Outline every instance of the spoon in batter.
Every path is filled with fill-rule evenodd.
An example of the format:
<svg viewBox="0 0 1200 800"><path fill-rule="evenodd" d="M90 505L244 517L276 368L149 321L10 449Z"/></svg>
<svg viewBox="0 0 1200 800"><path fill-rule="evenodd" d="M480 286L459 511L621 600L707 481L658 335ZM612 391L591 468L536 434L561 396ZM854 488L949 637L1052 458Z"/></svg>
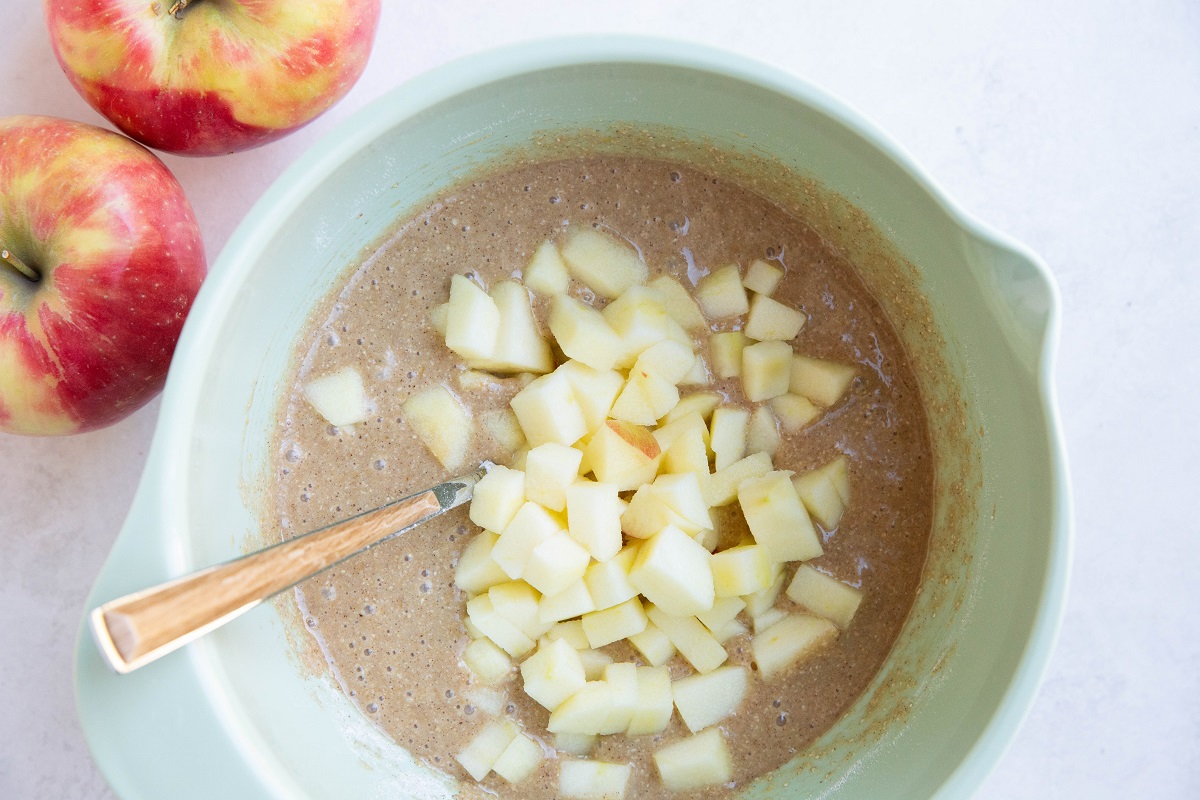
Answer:
<svg viewBox="0 0 1200 800"><path fill-rule="evenodd" d="M274 595L346 559L415 528L425 522L471 500L476 483L495 465L485 460L477 470L389 504L207 569L110 601L89 613L90 627L104 659L117 673L128 673L223 625Z"/></svg>

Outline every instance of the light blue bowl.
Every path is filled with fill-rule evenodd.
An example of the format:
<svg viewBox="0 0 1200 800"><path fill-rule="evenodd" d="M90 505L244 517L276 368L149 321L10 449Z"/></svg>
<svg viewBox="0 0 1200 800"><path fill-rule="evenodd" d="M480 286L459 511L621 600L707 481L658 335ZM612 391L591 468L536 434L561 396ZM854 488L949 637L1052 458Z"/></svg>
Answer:
<svg viewBox="0 0 1200 800"><path fill-rule="evenodd" d="M671 155L760 185L800 211L862 266L863 276L892 316L915 361L933 423L939 487L938 520L922 589L912 615L884 669L839 724L802 755L746 791L750 798L963 797L977 787L1005 750L1033 699L1056 637L1067 583L1070 545L1070 493L1051 377L1061 310L1046 266L1027 249L984 226L956 207L889 137L844 105L808 84L766 66L689 44L624 38L590 38L525 44L458 61L410 82L358 113L305 155L264 196L230 240L200 293L177 349L145 473L126 524L90 596L88 607L255 547L278 395L288 379L293 347L309 311L388 227L466 173L515 149L551 155L556 146L546 133L589 131L594 148ZM95 759L114 789L125 798L448 797L453 788L376 731L313 664L289 594L193 645L125 677L109 673L84 632L77 653L77 695L82 723ZM730 157L716 166L705 144L716 144Z"/></svg>

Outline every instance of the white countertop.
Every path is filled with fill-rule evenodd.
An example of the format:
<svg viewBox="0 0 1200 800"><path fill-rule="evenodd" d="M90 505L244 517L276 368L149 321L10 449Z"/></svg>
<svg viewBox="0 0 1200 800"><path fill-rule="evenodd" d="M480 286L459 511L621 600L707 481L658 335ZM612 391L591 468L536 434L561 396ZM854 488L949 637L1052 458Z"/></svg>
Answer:
<svg viewBox="0 0 1200 800"><path fill-rule="evenodd" d="M647 0L397 3L388 1L373 59L358 86L330 113L289 139L249 153L207 160L165 158L184 186L200 219L211 261L255 199L288 164L332 125L394 85L437 64L498 44L575 31L661 34L721 46L788 68L839 95L890 131L969 210L1036 249L1056 272L1066 309L1058 377L1078 514L1076 560L1063 633L1043 688L1024 726L979 798L1200 798L1200 600L1195 574L1200 561L1200 525L1190 503L1200 491L1200 364L1195 345L1200 319L1200 6L1188 0L1149 0L1137 4L1083 0L1003 0L820 3L759 0L739 8L727 0ZM111 429L61 440L0 437L0 605L0 798L102 798L111 796L88 756L72 702L72 650L84 598L124 518L146 456L158 401ZM37 112L104 124L71 89L52 57L38 2L0 0L0 116Z"/></svg>

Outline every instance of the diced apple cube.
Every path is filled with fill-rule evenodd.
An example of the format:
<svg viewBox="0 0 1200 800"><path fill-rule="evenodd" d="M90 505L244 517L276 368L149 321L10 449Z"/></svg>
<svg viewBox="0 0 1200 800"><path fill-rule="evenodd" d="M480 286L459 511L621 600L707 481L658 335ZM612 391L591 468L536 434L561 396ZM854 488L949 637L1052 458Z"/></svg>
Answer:
<svg viewBox="0 0 1200 800"><path fill-rule="evenodd" d="M510 404L518 419L532 448L550 441L570 446L588 432L585 417L568 378L562 373L554 372L537 378L513 397Z"/></svg>
<svg viewBox="0 0 1200 800"><path fill-rule="evenodd" d="M648 270L639 253L627 243L593 228L584 227L571 230L562 249L562 257L573 277L603 297L611 300L620 296L632 287L645 282L648 275Z"/></svg>
<svg viewBox="0 0 1200 800"><path fill-rule="evenodd" d="M771 458L763 453L755 453L744 458L713 474L710 479L706 491L706 502L712 507L728 505L736 499L738 488L745 480L764 476L772 470Z"/></svg>
<svg viewBox="0 0 1200 800"><path fill-rule="evenodd" d="M520 577L543 594L555 595L565 590L576 582L581 583L590 559L588 552L571 538L567 531L563 530L550 536L535 547Z"/></svg>
<svg viewBox="0 0 1200 800"><path fill-rule="evenodd" d="M606 561L591 563L585 573L584 580L597 610L604 610L625 602L636 596L638 592L629 581L628 576L635 560L639 549L637 545L629 545ZM620 538L618 530L618 543Z"/></svg>
<svg viewBox="0 0 1200 800"><path fill-rule="evenodd" d="M675 706L690 732L697 733L725 719L736 712L745 695L747 687L747 674L745 668L738 666L725 666L706 674L690 676L674 682L671 687Z"/></svg>
<svg viewBox="0 0 1200 800"><path fill-rule="evenodd" d="M650 622L642 632L629 637L628 640L647 661L650 665L656 667L665 665L677 651L675 647L665 633Z"/></svg>
<svg viewBox="0 0 1200 800"><path fill-rule="evenodd" d="M735 595L716 599L711 609L697 614L696 617L714 634L723 628L745 608L745 601Z"/></svg>
<svg viewBox="0 0 1200 800"><path fill-rule="evenodd" d="M517 579L521 577L535 548L553 535L564 530L560 517L535 503L526 502L520 508L503 531L498 541L494 544L491 555L510 578Z"/></svg>
<svg viewBox="0 0 1200 800"><path fill-rule="evenodd" d="M686 432L675 440L666 451L661 467L665 473L674 474L690 473L695 475L702 494L707 505L708 485L710 477L708 454L708 449L704 441L705 433L704 429L694 429Z"/></svg>
<svg viewBox="0 0 1200 800"><path fill-rule="evenodd" d="M788 597L801 606L816 615L829 619L842 630L848 627L862 599L863 594L861 590L847 585L805 564L799 568L787 590Z"/></svg>
<svg viewBox="0 0 1200 800"><path fill-rule="evenodd" d="M493 765L493 771L502 778L511 784L519 783L528 777L541 763L545 757L544 752L539 744L530 738L522 734L518 734Z"/></svg>
<svg viewBox="0 0 1200 800"><path fill-rule="evenodd" d="M622 375L614 370L599 371L577 361L569 360L557 368L556 372L564 375L569 382L584 416L587 432L593 431L603 424L624 384L625 380Z"/></svg>
<svg viewBox="0 0 1200 800"><path fill-rule="evenodd" d="M655 496L684 520L684 524L678 526L688 533L695 533L699 531L713 528L713 524L698 476L694 473L687 473L659 475L652 484Z"/></svg>
<svg viewBox="0 0 1200 800"><path fill-rule="evenodd" d="M790 382L790 391L806 397L822 407L829 407L835 405L845 393L855 376L855 369L850 366L829 361L796 355L791 363Z"/></svg>
<svg viewBox="0 0 1200 800"><path fill-rule="evenodd" d="M686 330L693 331L707 328L708 324L688 289L672 277L664 275L657 278L650 282L649 287L657 291L666 310L677 323Z"/></svg>
<svg viewBox="0 0 1200 800"><path fill-rule="evenodd" d="M772 398L769 402L769 406L778 419L783 430L788 433L796 433L820 417L821 411L804 396L789 393Z"/></svg>
<svg viewBox="0 0 1200 800"><path fill-rule="evenodd" d="M640 425L653 425L664 416L678 403L679 393L676 386L655 374L634 371L611 409L610 414L614 419L625 421Z"/></svg>
<svg viewBox="0 0 1200 800"><path fill-rule="evenodd" d="M558 295L553 299L549 319L550 330L559 346L568 357L600 371L610 370L624 355L624 343L599 311L572 297L565 295Z"/></svg>
<svg viewBox="0 0 1200 800"><path fill-rule="evenodd" d="M690 347L692 343L690 335L669 316L655 291L642 287L635 287L603 308L602 314L616 333L621 337L626 352L616 366L623 369L632 366L639 355L652 345L669 338Z"/></svg>
<svg viewBox="0 0 1200 800"><path fill-rule="evenodd" d="M474 640L468 644L464 651L462 659L468 668L481 683L488 685L502 682L511 676L513 665L512 661L506 653L491 641L485 638Z"/></svg>
<svg viewBox="0 0 1200 800"><path fill-rule="evenodd" d="M714 411L711 424L711 448L715 456L715 469L720 470L740 460L745 456L747 432L751 413L741 408L722 406Z"/></svg>
<svg viewBox="0 0 1200 800"><path fill-rule="evenodd" d="M568 526L571 537L598 561L606 561L617 555L622 543L620 522L622 511L616 485L580 480L567 487L565 492Z"/></svg>
<svg viewBox="0 0 1200 800"><path fill-rule="evenodd" d="M752 617L752 621L755 635L763 632L786 617L787 613L782 609L778 607L769 607L761 613Z"/></svg>
<svg viewBox="0 0 1200 800"><path fill-rule="evenodd" d="M760 545L744 545L725 550L712 556L710 562L713 573L715 594L717 598L727 598L748 595L769 587L774 577L766 549Z"/></svg>
<svg viewBox="0 0 1200 800"><path fill-rule="evenodd" d="M790 345L781 341L764 341L747 346L742 353L742 386L747 399L753 402L764 401L787 393L789 387L792 352Z"/></svg>
<svg viewBox="0 0 1200 800"><path fill-rule="evenodd" d="M457 371L456 380L460 389L464 391L479 392L489 392L499 388L497 377L488 373L472 369L465 369Z"/></svg>
<svg viewBox="0 0 1200 800"><path fill-rule="evenodd" d="M715 374L723 380L740 376L742 371L742 359L744 349L752 343L745 334L740 331L713 333L709 339L710 353Z"/></svg>
<svg viewBox="0 0 1200 800"><path fill-rule="evenodd" d="M593 734L583 734L562 733L554 735L554 748L559 751L582 757L590 756L594 750L597 742L597 736ZM591 763L589 762L564 762L564 766L567 763Z"/></svg>
<svg viewBox="0 0 1200 800"><path fill-rule="evenodd" d="M486 591L492 586L508 581L509 577L490 555L499 536L489 531L483 531L472 539L463 550L455 569L455 584L466 593L473 595Z"/></svg>
<svg viewBox="0 0 1200 800"><path fill-rule="evenodd" d="M435 331L444 339L446 335L448 323L449 302L433 307L430 311L430 326Z"/></svg>
<svg viewBox="0 0 1200 800"><path fill-rule="evenodd" d="M670 791L679 792L728 783L732 776L732 762L723 736L719 728L712 728L701 733L684 739L661 749L655 753L654 760L664 786Z"/></svg>
<svg viewBox="0 0 1200 800"><path fill-rule="evenodd" d="M669 670L665 667L650 666L636 668L637 688L637 701L626 732L628 736L636 736L660 733L666 729L673 713L673 703L672 684Z"/></svg>
<svg viewBox="0 0 1200 800"><path fill-rule="evenodd" d="M779 562L811 559L823 554L823 548L806 510L796 494L787 471L776 471L759 478L755 478L742 482L738 489L738 500L756 542L765 547L772 560Z"/></svg>
<svg viewBox="0 0 1200 800"><path fill-rule="evenodd" d="M304 387L304 395L312 407L329 423L338 427L351 425L367 419L368 409L367 399L361 373L354 366L347 366L330 374L315 378L307 382Z"/></svg>
<svg viewBox="0 0 1200 800"><path fill-rule="evenodd" d="M467 602L467 612L472 623L478 629L489 639L511 656L517 659L534 648L534 640L509 621L496 612L488 594L482 594Z"/></svg>
<svg viewBox="0 0 1200 800"><path fill-rule="evenodd" d="M590 649L585 649L578 651L588 681L601 680L608 665L612 664L614 660L612 656L602 650Z"/></svg>
<svg viewBox="0 0 1200 800"><path fill-rule="evenodd" d="M520 669L525 693L551 712L568 698L583 688L586 682L584 670L577 651L561 639L540 646L537 651L523 662Z"/></svg>
<svg viewBox="0 0 1200 800"><path fill-rule="evenodd" d="M698 413L705 421L710 417L713 411L722 401L722 396L716 392L698 392L681 397L679 403L668 414L664 421L669 424L692 413Z"/></svg>
<svg viewBox="0 0 1200 800"><path fill-rule="evenodd" d="M563 512L566 507L566 490L576 480L583 453L579 450L553 442L548 442L530 450L526 459L524 489L526 498L554 511Z"/></svg>
<svg viewBox="0 0 1200 800"><path fill-rule="evenodd" d="M728 656L724 648L695 617L670 615L661 609L651 605L646 611L649 620L664 633L682 656L698 671L702 673L710 672L726 661Z"/></svg>
<svg viewBox="0 0 1200 800"><path fill-rule="evenodd" d="M732 638L748 633L748 629L739 619L732 619L718 630L712 632L715 639L724 646Z"/></svg>
<svg viewBox="0 0 1200 800"><path fill-rule="evenodd" d="M541 594L524 581L510 581L490 588L487 595L496 613L511 623L532 639L536 639L548 631L552 623L543 623L540 619L539 609Z"/></svg>
<svg viewBox="0 0 1200 800"><path fill-rule="evenodd" d="M695 540L711 554L715 551L720 542L720 533L715 530L703 530L692 535Z"/></svg>
<svg viewBox="0 0 1200 800"><path fill-rule="evenodd" d="M630 765L599 761L580 761L564 760L561 765L559 783L559 795L564 798L571 798L575 800L624 800L625 791L632 769Z"/></svg>
<svg viewBox="0 0 1200 800"><path fill-rule="evenodd" d="M652 374L673 385L678 385L693 367L696 359L691 347L671 339L666 339L648 347L637 357L631 373Z"/></svg>
<svg viewBox="0 0 1200 800"><path fill-rule="evenodd" d="M405 419L426 447L449 472L462 468L474 425L467 411L450 391L443 386L437 385L423 390L403 402L402 409Z"/></svg>
<svg viewBox="0 0 1200 800"><path fill-rule="evenodd" d="M775 605L779 595L782 591L786 578L782 564L774 561L771 565L771 579L769 584L766 588L744 595L747 604L746 611L753 617L759 616Z"/></svg>
<svg viewBox="0 0 1200 800"><path fill-rule="evenodd" d="M760 259L757 259L750 264L743 282L746 288L765 296L771 295L777 287L784 274L782 269Z"/></svg>
<svg viewBox="0 0 1200 800"><path fill-rule="evenodd" d="M526 445L525 436L515 415L510 408L487 410L481 413L480 420L484 429L492 438L505 455L513 454Z"/></svg>
<svg viewBox="0 0 1200 800"><path fill-rule="evenodd" d="M686 616L712 608L714 594L709 552L676 526L669 525L643 543L628 579L646 598L670 615Z"/></svg>
<svg viewBox="0 0 1200 800"><path fill-rule="evenodd" d="M596 734L603 728L609 717L613 702L613 693L607 681L589 681L579 690L560 704L550 715L547 730L552 733L567 733Z"/></svg>
<svg viewBox="0 0 1200 800"><path fill-rule="evenodd" d="M604 680L609 686L612 693L612 706L602 729L597 732L603 735L623 733L627 730L637 709L639 698L639 685L636 665L630 662L617 662L607 666L604 675Z"/></svg>
<svg viewBox="0 0 1200 800"><path fill-rule="evenodd" d="M769 456L773 456L781 443L781 438L776 417L768 406L758 406L752 413L747 433L746 449L748 453L764 453Z"/></svg>
<svg viewBox="0 0 1200 800"><path fill-rule="evenodd" d="M751 300L749 313L744 331L749 338L759 341L790 341L798 335L807 319L803 313L780 303L766 295L758 294Z"/></svg>
<svg viewBox="0 0 1200 800"><path fill-rule="evenodd" d="M533 314L528 291L525 287L512 281L502 281L494 287L491 295L500 315L500 323L496 341L491 355L485 359L468 359L469 366L504 374L523 373L546 373L554 368L550 347L539 331L538 326Z"/></svg>
<svg viewBox="0 0 1200 800"><path fill-rule="evenodd" d="M703 356L696 355L691 368L678 383L681 388L685 387L706 386L712 383L712 379Z"/></svg>
<svg viewBox="0 0 1200 800"><path fill-rule="evenodd" d="M477 781L482 781L492 769L495 763L519 734L517 726L508 720L501 722L491 722L482 729L455 758L471 777Z"/></svg>
<svg viewBox="0 0 1200 800"><path fill-rule="evenodd" d="M596 430L586 449L585 455L598 481L616 485L619 491L633 490L652 480L656 474L661 458L661 451L655 438L647 428L619 420L609 420Z"/></svg>
<svg viewBox="0 0 1200 800"><path fill-rule="evenodd" d="M699 281L695 294L699 305L708 319L714 320L746 314L750 307L737 265L730 265L716 270Z"/></svg>
<svg viewBox="0 0 1200 800"><path fill-rule="evenodd" d="M666 422L651 433L662 451L666 451L677 438L694 430L700 432L703 442L707 445L709 438L708 427L700 413L692 412L685 416L676 418L670 422Z"/></svg>
<svg viewBox="0 0 1200 800"><path fill-rule="evenodd" d="M647 618L639 599L635 597L613 607L583 615L582 620L585 633L592 648L602 647L640 632L646 628Z"/></svg>
<svg viewBox="0 0 1200 800"><path fill-rule="evenodd" d="M811 515L827 530L831 531L837 527L848 502L849 493L848 462L843 455L828 464L792 480L799 497Z"/></svg>
<svg viewBox="0 0 1200 800"><path fill-rule="evenodd" d="M480 287L464 276L455 274L451 279L450 297L447 312L445 340L448 348L466 360L487 359L492 356L499 335L501 317L495 301Z"/></svg>
<svg viewBox="0 0 1200 800"><path fill-rule="evenodd" d="M763 680L769 681L838 636L838 629L830 620L802 614L792 614L758 634L752 639L752 650Z"/></svg>
<svg viewBox="0 0 1200 800"><path fill-rule="evenodd" d="M543 594L539 604L539 620L544 623L552 623L570 619L595 610L596 606L590 595L584 582L580 580L571 584L566 588L554 594Z"/></svg>
<svg viewBox="0 0 1200 800"><path fill-rule="evenodd" d="M686 521L656 495L652 484L644 484L632 497L621 518L622 531L633 538L648 539L669 525L684 526Z"/></svg>
<svg viewBox="0 0 1200 800"><path fill-rule="evenodd" d="M577 650L584 650L590 647L583 629L581 620L575 619L567 621L562 621L555 624L548 630L546 635L551 641L560 639L567 642L570 646Z"/></svg>
<svg viewBox="0 0 1200 800"><path fill-rule="evenodd" d="M469 516L472 522L490 532L502 532L512 520L525 501L525 473L502 466L494 466L476 484L470 505Z"/></svg>
<svg viewBox="0 0 1200 800"><path fill-rule="evenodd" d="M557 247L551 240L545 240L539 245L523 272L522 279L525 285L537 293L548 297L565 293L569 287L570 276Z"/></svg>

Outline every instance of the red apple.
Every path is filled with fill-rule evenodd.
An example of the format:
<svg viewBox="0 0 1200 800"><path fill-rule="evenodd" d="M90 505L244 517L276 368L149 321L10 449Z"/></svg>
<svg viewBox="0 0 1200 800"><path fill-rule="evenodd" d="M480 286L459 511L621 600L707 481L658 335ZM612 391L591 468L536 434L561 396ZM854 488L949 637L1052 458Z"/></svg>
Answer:
<svg viewBox="0 0 1200 800"><path fill-rule="evenodd" d="M84 124L47 117L19 116L0 119L0 430L30 434L61 434L93 429L116 422L143 405L161 389L180 330L206 272L202 240L192 209L177 181L159 158L123 136Z"/></svg>
<svg viewBox="0 0 1200 800"><path fill-rule="evenodd" d="M45 0L44 10L54 50L71 83L91 105L125 133L152 148L187 155L212 155L244 150L275 140L315 119L348 92L364 70L375 37L381 0L71 0Z"/></svg>

